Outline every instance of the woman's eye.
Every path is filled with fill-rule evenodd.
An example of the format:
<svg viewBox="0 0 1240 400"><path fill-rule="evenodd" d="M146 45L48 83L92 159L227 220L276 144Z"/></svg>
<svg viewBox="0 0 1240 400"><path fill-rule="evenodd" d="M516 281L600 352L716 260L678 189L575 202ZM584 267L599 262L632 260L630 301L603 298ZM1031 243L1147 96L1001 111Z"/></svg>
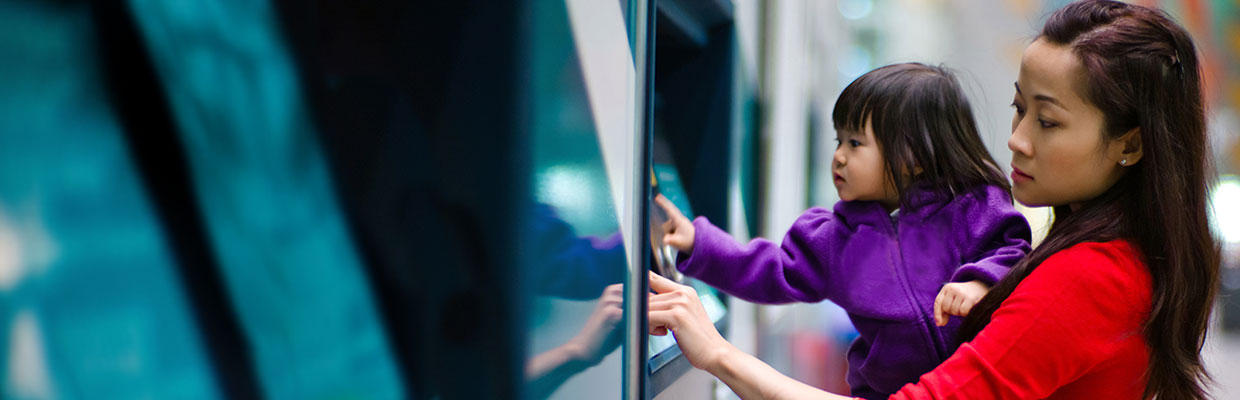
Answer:
<svg viewBox="0 0 1240 400"><path fill-rule="evenodd" d="M1014 102L1010 105L1016 110L1017 115L1022 116L1024 115L1025 111L1023 107Z"/></svg>
<svg viewBox="0 0 1240 400"><path fill-rule="evenodd" d="M1038 119L1039 123L1043 129L1048 129L1057 126L1057 124L1053 122L1047 121L1042 119Z"/></svg>

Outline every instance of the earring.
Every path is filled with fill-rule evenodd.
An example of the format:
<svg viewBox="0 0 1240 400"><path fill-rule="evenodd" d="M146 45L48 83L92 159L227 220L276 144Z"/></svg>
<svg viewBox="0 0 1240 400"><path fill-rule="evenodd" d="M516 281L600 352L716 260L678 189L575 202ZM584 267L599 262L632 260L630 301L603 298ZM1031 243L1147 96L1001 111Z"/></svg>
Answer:
<svg viewBox="0 0 1240 400"><path fill-rule="evenodd" d="M1120 163L1122 166L1126 166L1127 162L1127 160L1126 159L1122 159Z"/></svg>

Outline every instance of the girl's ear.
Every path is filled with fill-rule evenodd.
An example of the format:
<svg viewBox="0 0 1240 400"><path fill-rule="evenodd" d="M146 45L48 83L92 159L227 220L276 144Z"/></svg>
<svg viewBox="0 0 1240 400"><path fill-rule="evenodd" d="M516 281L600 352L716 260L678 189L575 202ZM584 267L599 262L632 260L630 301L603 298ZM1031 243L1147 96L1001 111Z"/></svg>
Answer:
<svg viewBox="0 0 1240 400"><path fill-rule="evenodd" d="M1122 167L1132 166L1139 162L1143 155L1143 150L1140 127L1137 127L1130 130L1119 137L1111 140L1111 142L1108 146L1108 159L1116 163Z"/></svg>

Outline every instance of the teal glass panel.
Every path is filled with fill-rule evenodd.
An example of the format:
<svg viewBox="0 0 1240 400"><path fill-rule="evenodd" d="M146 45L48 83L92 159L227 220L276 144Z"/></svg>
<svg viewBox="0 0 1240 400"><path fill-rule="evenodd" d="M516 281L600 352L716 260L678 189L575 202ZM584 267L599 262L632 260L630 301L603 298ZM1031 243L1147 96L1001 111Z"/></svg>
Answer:
<svg viewBox="0 0 1240 400"><path fill-rule="evenodd" d="M596 121L591 108L591 98L579 54L565 1L538 1L532 5L534 44L531 48L531 175L529 183L534 205L524 224L536 245L525 274L528 291L526 386L526 398L619 398L622 384L623 299L621 285L627 272L624 245ZM623 28L614 32L592 32L603 34L627 35ZM605 15L606 10L593 11Z"/></svg>
<svg viewBox="0 0 1240 400"><path fill-rule="evenodd" d="M13 399L210 399L219 397L214 376L167 241L124 142L123 134L102 87L94 28L87 5L58 2L0 1L0 398Z"/></svg>
<svg viewBox="0 0 1240 400"><path fill-rule="evenodd" d="M129 2L169 98L208 225L209 235L244 332L251 344L259 380L267 396L274 399L337 398L401 398L404 393L381 321L360 260L335 197L330 176L299 90L296 71L279 31L272 5L265 1L174 1L134 0Z"/></svg>

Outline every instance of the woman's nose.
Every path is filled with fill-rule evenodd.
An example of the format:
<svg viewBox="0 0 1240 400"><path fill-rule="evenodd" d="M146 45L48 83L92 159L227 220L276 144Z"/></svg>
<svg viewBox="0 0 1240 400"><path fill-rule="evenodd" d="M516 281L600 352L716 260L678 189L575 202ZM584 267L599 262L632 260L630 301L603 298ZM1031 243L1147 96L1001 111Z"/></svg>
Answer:
<svg viewBox="0 0 1240 400"><path fill-rule="evenodd" d="M1007 143L1008 147L1014 154L1018 153L1025 156L1032 156L1032 149L1029 141L1025 133L1019 124L1015 126Z"/></svg>

